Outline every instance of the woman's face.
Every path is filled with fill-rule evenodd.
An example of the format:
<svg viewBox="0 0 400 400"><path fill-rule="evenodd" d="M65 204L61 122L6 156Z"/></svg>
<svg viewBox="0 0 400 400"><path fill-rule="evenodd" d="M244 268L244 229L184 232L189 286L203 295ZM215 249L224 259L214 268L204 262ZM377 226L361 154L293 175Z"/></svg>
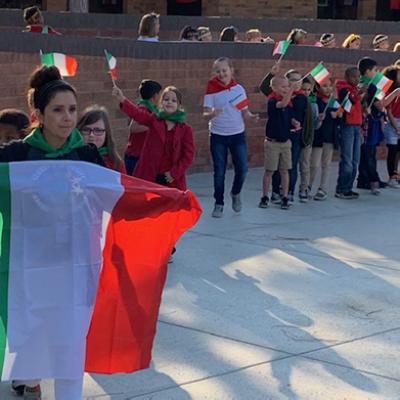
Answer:
<svg viewBox="0 0 400 400"><path fill-rule="evenodd" d="M42 126L44 137L53 139L53 141L62 143L67 140L71 132L75 128L77 121L77 102L74 93L68 90L69 91L60 91L49 101L42 114L39 110L37 114L40 123Z"/></svg>
<svg viewBox="0 0 400 400"><path fill-rule="evenodd" d="M360 39L356 39L349 44L349 48L354 49L359 49L361 45L361 41Z"/></svg>
<svg viewBox="0 0 400 400"><path fill-rule="evenodd" d="M232 69L226 61L223 61L215 63L214 68L214 72L217 77L220 81L226 85L228 85L232 79L233 73Z"/></svg>
<svg viewBox="0 0 400 400"><path fill-rule="evenodd" d="M85 144L91 143L96 145L97 148L100 148L104 146L106 139L106 130L104 121L101 119L94 123L87 125L83 126L80 131L83 137Z"/></svg>
<svg viewBox="0 0 400 400"><path fill-rule="evenodd" d="M176 93L172 91L169 91L164 93L161 104L163 110L168 114L172 114L177 111L178 107L178 101Z"/></svg>

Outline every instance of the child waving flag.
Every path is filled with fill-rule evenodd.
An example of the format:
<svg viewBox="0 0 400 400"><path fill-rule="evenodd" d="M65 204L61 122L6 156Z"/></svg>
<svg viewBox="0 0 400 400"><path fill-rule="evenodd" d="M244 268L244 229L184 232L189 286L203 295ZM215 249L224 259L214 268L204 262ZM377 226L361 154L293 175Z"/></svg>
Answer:
<svg viewBox="0 0 400 400"><path fill-rule="evenodd" d="M290 45L290 41L288 40L282 40L284 41L280 41L275 44L272 55L274 56L277 54L281 55L279 59L282 59L286 53Z"/></svg>

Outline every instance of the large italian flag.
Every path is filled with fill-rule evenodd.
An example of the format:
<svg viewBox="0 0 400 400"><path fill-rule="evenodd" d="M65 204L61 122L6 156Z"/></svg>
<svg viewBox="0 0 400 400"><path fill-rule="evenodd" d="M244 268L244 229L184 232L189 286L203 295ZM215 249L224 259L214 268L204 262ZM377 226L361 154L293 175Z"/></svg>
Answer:
<svg viewBox="0 0 400 400"><path fill-rule="evenodd" d="M193 194L163 187L87 163L71 161L32 161L0 164L0 371L2 380L49 378L75 379L82 375L83 370L102 373L129 372L148 367L151 357L151 351L168 259L175 243L182 234L197 222L201 210Z"/></svg>

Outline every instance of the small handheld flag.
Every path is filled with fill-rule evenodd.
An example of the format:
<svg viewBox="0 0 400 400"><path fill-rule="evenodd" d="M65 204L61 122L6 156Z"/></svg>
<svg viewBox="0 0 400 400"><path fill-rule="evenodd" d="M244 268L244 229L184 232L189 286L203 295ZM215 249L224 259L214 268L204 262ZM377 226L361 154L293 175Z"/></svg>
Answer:
<svg viewBox="0 0 400 400"><path fill-rule="evenodd" d="M336 100L334 96L330 96L330 97L327 104L327 108L339 109L340 107L340 105L338 101Z"/></svg>
<svg viewBox="0 0 400 400"><path fill-rule="evenodd" d="M327 70L321 62L315 67L311 71L309 75L311 75L319 85L323 85L329 77L330 75L329 71Z"/></svg>
<svg viewBox="0 0 400 400"><path fill-rule="evenodd" d="M378 90L380 90L385 93L387 92L393 83L393 81L389 79L384 75L378 71L372 79L370 83L374 85Z"/></svg>
<svg viewBox="0 0 400 400"><path fill-rule="evenodd" d="M241 93L231 100L230 99L229 103L238 110L240 111L248 106L249 102L249 101L245 94Z"/></svg>
<svg viewBox="0 0 400 400"><path fill-rule="evenodd" d="M51 66L55 66L59 69L60 73L63 77L70 77L75 76L77 69L78 64L75 58L66 55L61 53L41 53L40 56L42 65Z"/></svg>
<svg viewBox="0 0 400 400"><path fill-rule="evenodd" d="M114 82L117 78L117 73L116 69L117 61L115 57L110 53L106 50L104 50L108 66L112 81Z"/></svg>
<svg viewBox="0 0 400 400"><path fill-rule="evenodd" d="M346 112L349 113L351 111L352 107L352 103L349 97L349 93L347 93L347 94L343 101L341 105Z"/></svg>
<svg viewBox="0 0 400 400"><path fill-rule="evenodd" d="M286 53L290 45L290 41L286 40L282 40L284 41L280 41L275 44L272 55L274 56L279 53L280 57L281 60Z"/></svg>

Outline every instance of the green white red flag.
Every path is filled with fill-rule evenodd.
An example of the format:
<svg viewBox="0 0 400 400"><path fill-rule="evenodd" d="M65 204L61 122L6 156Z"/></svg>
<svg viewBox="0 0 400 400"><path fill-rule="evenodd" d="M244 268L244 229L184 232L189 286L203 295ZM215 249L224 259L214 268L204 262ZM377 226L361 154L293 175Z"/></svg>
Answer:
<svg viewBox="0 0 400 400"><path fill-rule="evenodd" d="M277 54L281 55L283 57L286 53L290 45L290 41L286 40L282 40L284 41L280 41L275 44L272 55L274 56Z"/></svg>
<svg viewBox="0 0 400 400"><path fill-rule="evenodd" d="M373 84L376 88L385 93L387 93L387 92L393 83L393 81L389 79L384 75L382 73L378 72L379 73L376 73L374 77L369 84Z"/></svg>
<svg viewBox="0 0 400 400"><path fill-rule="evenodd" d="M351 111L352 107L352 103L349 97L349 93L348 92L341 104L341 106L344 108L342 109L348 113Z"/></svg>
<svg viewBox="0 0 400 400"><path fill-rule="evenodd" d="M311 70L309 76L310 74L319 85L323 85L329 77L330 75L329 71L326 69L322 63L319 63L318 65Z"/></svg>
<svg viewBox="0 0 400 400"><path fill-rule="evenodd" d="M114 82L117 78L117 72L116 68L117 64L117 59L110 53L106 50L104 50L108 66L111 77L111 78Z"/></svg>
<svg viewBox="0 0 400 400"><path fill-rule="evenodd" d="M76 379L86 371L102 373L129 372L148 367L151 359L151 351L166 273L166 266L174 245L180 236L197 222L202 210L193 194L161 186L115 172L93 164L75 161L45 161L0 163L0 380L50 378Z"/></svg>
<svg viewBox="0 0 400 400"><path fill-rule="evenodd" d="M326 107L329 108L338 109L340 108L340 104L336 99L334 96L330 96Z"/></svg>
<svg viewBox="0 0 400 400"><path fill-rule="evenodd" d="M63 77L70 77L75 76L77 70L78 64L75 58L61 53L41 53L40 58L41 56L41 61L42 65L51 66L55 66L59 69L60 73Z"/></svg>

